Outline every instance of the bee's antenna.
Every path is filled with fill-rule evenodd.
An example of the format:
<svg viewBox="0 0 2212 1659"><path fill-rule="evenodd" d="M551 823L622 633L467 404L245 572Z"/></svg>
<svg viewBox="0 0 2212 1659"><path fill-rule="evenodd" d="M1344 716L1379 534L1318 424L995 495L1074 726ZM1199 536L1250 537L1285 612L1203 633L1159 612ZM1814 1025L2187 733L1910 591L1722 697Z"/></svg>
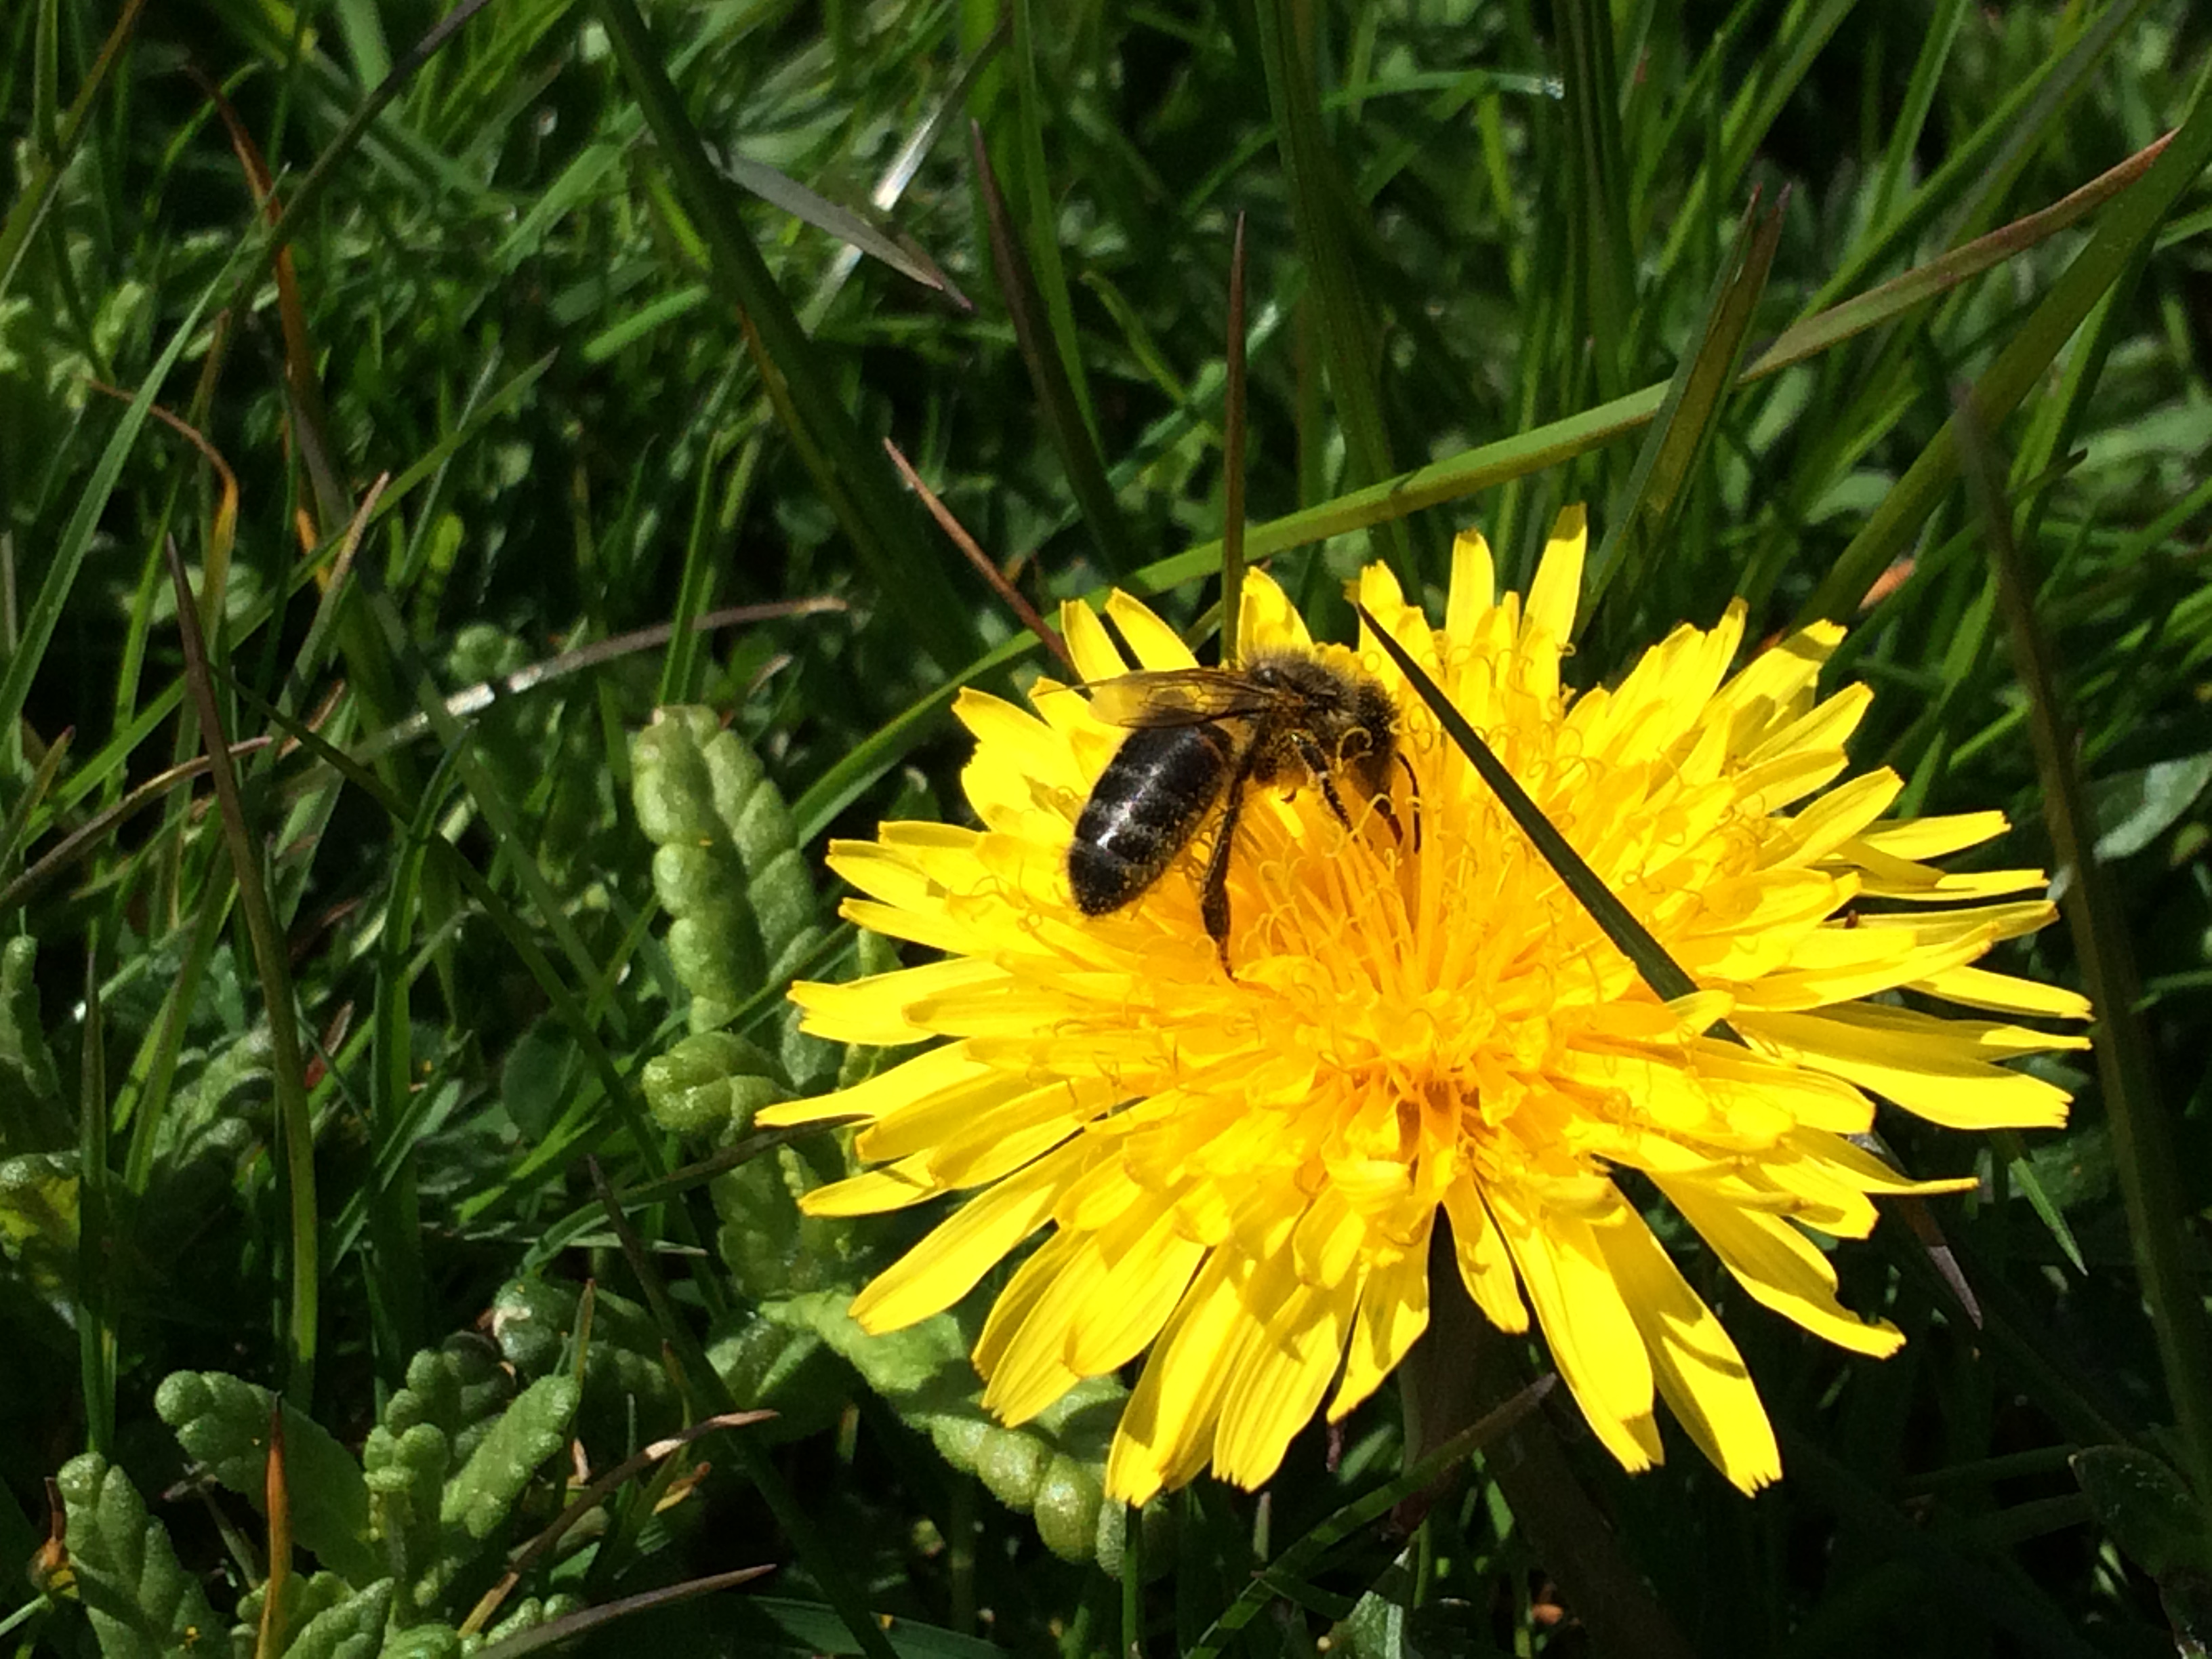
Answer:
<svg viewBox="0 0 2212 1659"><path fill-rule="evenodd" d="M1241 596L1244 572L1246 401L1246 217L1241 210L1237 218L1232 244L1228 301L1228 326L1225 356L1224 462L1224 518L1222 539L1221 624L1221 665L1226 669L1239 661Z"/></svg>

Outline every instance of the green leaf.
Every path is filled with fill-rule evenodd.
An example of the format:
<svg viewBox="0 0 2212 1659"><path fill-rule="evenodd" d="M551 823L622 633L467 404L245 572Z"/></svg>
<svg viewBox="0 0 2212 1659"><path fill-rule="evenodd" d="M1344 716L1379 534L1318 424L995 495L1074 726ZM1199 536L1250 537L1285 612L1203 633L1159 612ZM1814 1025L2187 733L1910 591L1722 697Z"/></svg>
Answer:
<svg viewBox="0 0 2212 1659"><path fill-rule="evenodd" d="M283 1404L284 1464L295 1540L359 1589L388 1571L370 1540L368 1492L359 1465L328 1431L288 1401ZM166 1377L155 1394L155 1409L190 1456L206 1465L219 1482L264 1513L270 1425L276 1397L270 1389L222 1372L179 1371Z"/></svg>
<svg viewBox="0 0 2212 1659"><path fill-rule="evenodd" d="M77 1280L79 1200L78 1154L75 1152L40 1153L0 1160L0 1251L20 1266L31 1285L58 1304L72 1298Z"/></svg>
<svg viewBox="0 0 2212 1659"><path fill-rule="evenodd" d="M1033 1516L1042 1540L1064 1560L1096 1561L1109 1572L1119 1571L1124 1506L1104 1501L1104 1464L1128 1391L1111 1375L1085 1379L1031 1420L1017 1427L1001 1425L981 1406L981 1384L969 1359L970 1336L956 1316L943 1313L896 1331L871 1335L847 1312L850 1294L841 1291L788 1297L763 1305L763 1315L777 1322L812 1332L847 1361L915 1429L927 1434L952 1468L975 1475L1008 1508ZM1165 1525L1166 1506L1154 1504L1162 1519L1147 1523L1146 1561L1164 1571L1172 1559L1168 1550L1150 1548L1152 1527Z"/></svg>
<svg viewBox="0 0 2212 1659"><path fill-rule="evenodd" d="M2162 1580L2179 1568L2205 1569L2205 1515L2179 1477L2166 1462L2148 1453L2126 1446L2097 1446L2082 1450L2069 1460L2074 1473L2099 1522L2126 1554L2155 1578Z"/></svg>
<svg viewBox="0 0 2212 1659"><path fill-rule="evenodd" d="M588 1341L581 1363L582 1397L576 1429L596 1459L606 1459L681 1427L682 1405L663 1359L661 1339L646 1309L600 1286L594 1286ZM574 1285L533 1279L513 1280L501 1287L490 1305L490 1325L495 1340L520 1376L532 1381L556 1371L575 1376L578 1365L573 1346L582 1297Z"/></svg>
<svg viewBox="0 0 2212 1659"><path fill-rule="evenodd" d="M641 1084L654 1119L672 1133L726 1141L745 1135L760 1109L788 1097L775 1060L763 1051L731 1031L716 1030L696 1033L680 1041L673 1048L646 1063Z"/></svg>
<svg viewBox="0 0 2212 1659"><path fill-rule="evenodd" d="M212 1654L221 1650L222 1631L196 1578L180 1566L165 1527L150 1517L127 1476L95 1454L87 1453L64 1465L56 1480L67 1515L67 1544L79 1595L100 1640L103 1659L158 1659L197 1649Z"/></svg>
<svg viewBox="0 0 2212 1659"><path fill-rule="evenodd" d="M35 979L36 941L29 935L16 935L0 944L0 1146L18 1152L60 1150L73 1144L75 1139L61 1095L58 1075L44 1036Z"/></svg>
<svg viewBox="0 0 2212 1659"><path fill-rule="evenodd" d="M710 279L724 300L741 312L767 386L797 450L883 596L901 606L917 646L947 670L972 654L975 633L945 573L922 538L911 505L901 496L887 459L863 437L734 208L728 184L716 173L662 62L659 50L632 0L599 0L617 58L707 244Z"/></svg>
<svg viewBox="0 0 2212 1659"><path fill-rule="evenodd" d="M823 938L817 901L789 810L753 751L708 708L683 705L657 711L653 724L633 738L633 799L641 830L657 847L653 866L656 891L672 917L667 945L678 976L694 994L690 1019L695 1032L721 1026L756 991L787 981ZM784 1081L800 1087L827 1074L837 1054L832 1045L787 1036L783 1054L800 1069Z"/></svg>
<svg viewBox="0 0 2212 1659"><path fill-rule="evenodd" d="M2090 787L2091 805L2098 830L2094 851L2100 860L2123 860L2147 848L2187 813L2212 780L2212 751L2166 761L2094 781Z"/></svg>
<svg viewBox="0 0 2212 1659"><path fill-rule="evenodd" d="M572 1377L555 1374L530 1384L489 1428L445 1490L441 1505L441 1521L478 1542L489 1538L506 1522L514 1506L539 1468L566 1444L581 1399L581 1389Z"/></svg>

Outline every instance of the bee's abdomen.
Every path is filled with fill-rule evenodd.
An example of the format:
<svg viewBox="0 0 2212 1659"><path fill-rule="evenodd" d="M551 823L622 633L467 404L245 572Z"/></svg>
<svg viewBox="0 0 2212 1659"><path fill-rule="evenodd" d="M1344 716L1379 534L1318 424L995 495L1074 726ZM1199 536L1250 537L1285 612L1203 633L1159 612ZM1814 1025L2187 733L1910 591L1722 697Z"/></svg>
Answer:
<svg viewBox="0 0 2212 1659"><path fill-rule="evenodd" d="M1152 885L1192 836L1219 794L1232 758L1232 740L1220 726L1208 725L1133 731L1101 775L1079 819L1068 858L1069 879L1078 904L1085 915L1102 915L1131 902Z"/></svg>

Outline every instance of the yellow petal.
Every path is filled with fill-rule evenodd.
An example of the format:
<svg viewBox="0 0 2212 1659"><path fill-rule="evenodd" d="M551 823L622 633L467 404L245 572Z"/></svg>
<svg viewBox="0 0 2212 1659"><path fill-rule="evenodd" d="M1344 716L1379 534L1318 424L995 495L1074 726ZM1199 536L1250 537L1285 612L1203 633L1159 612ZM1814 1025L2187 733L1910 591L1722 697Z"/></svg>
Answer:
<svg viewBox="0 0 2212 1659"><path fill-rule="evenodd" d="M1734 1485L1747 1493L1780 1477L1780 1457L1769 1420L1740 1354L1717 1318L1698 1297L1638 1215L1625 1206L1618 1222L1595 1230L1599 1245L1650 1352L1659 1393L1694 1443Z"/></svg>
<svg viewBox="0 0 2212 1659"><path fill-rule="evenodd" d="M1527 600L1524 629L1540 632L1556 644L1564 645L1572 638L1588 538L1587 514L1581 505L1563 507L1554 520Z"/></svg>
<svg viewBox="0 0 2212 1659"><path fill-rule="evenodd" d="M1492 1206L1555 1364L1601 1443L1632 1473L1662 1461L1662 1451L1652 1413L1654 1382L1649 1353L1605 1262L1588 1221L1552 1213L1522 1216L1492 1200Z"/></svg>
<svg viewBox="0 0 2212 1659"><path fill-rule="evenodd" d="M1461 1181L1445 1188L1443 1203L1449 1220L1455 1257L1465 1287L1473 1301L1494 1327L1506 1334L1518 1334L1528 1329L1528 1312L1521 1295L1510 1254L1474 1184Z"/></svg>
<svg viewBox="0 0 2212 1659"><path fill-rule="evenodd" d="M962 1297L1012 1249L1045 1223L1059 1188L1079 1173L1092 1151L1079 1142L1048 1156L972 1199L870 1284L852 1304L852 1316L871 1334L898 1329L949 1307Z"/></svg>
<svg viewBox="0 0 2212 1659"><path fill-rule="evenodd" d="M1374 1268L1361 1288L1357 1322L1346 1354L1343 1376L1327 1410L1329 1421L1340 1421L1370 1395L1401 1362L1427 1327L1429 1317L1429 1259L1425 1236L1401 1255Z"/></svg>
<svg viewBox="0 0 2212 1659"><path fill-rule="evenodd" d="M1142 669L1151 671L1196 667L1195 657L1176 633L1141 602L1117 589L1109 593L1105 612L1121 632Z"/></svg>
<svg viewBox="0 0 2212 1659"><path fill-rule="evenodd" d="M1494 606L1496 595L1494 562L1486 539L1476 530L1462 530L1454 540L1444 631L1449 640L1463 643L1473 639L1480 619Z"/></svg>
<svg viewBox="0 0 2212 1659"><path fill-rule="evenodd" d="M1244 1320L1239 1295L1250 1263L1224 1249L1210 1255L1156 1346L1126 1406L1108 1460L1106 1486L1108 1498L1140 1505L1158 1493L1173 1472L1200 1463L1210 1452L1227 1369L1224 1361Z"/></svg>
<svg viewBox="0 0 2212 1659"><path fill-rule="evenodd" d="M1901 1334L1887 1321L1868 1323L1848 1311L1835 1299L1835 1273L1822 1252L1785 1219L1713 1200L1700 1182L1654 1178L1687 1221L1712 1248L1735 1279L1757 1301L1832 1343L1877 1358L1886 1357L1904 1341Z"/></svg>
<svg viewBox="0 0 2212 1659"><path fill-rule="evenodd" d="M1060 629L1078 671L1086 683L1115 678L1128 672L1128 665L1091 605L1068 600L1060 606Z"/></svg>
<svg viewBox="0 0 2212 1659"><path fill-rule="evenodd" d="M1213 1452L1213 1464L1222 1477L1254 1490L1273 1474L1291 1437L1312 1419L1340 1361L1358 1298L1359 1285L1355 1280L1329 1288L1295 1283L1263 1326L1248 1327L1241 1352L1224 1389ZM1262 1299L1277 1286L1271 1285L1257 1292Z"/></svg>
<svg viewBox="0 0 2212 1659"><path fill-rule="evenodd" d="M2056 1127L2064 1123L2069 1097L2064 1091L2039 1079L2001 1068L1982 1059L1972 1033L1960 1030L1965 1022L1937 1020L1905 1010L1861 1006L1832 1008L1819 1014L1744 1014L1737 1023L1739 1030L1786 1060L1831 1073L1886 1097L1928 1121L1955 1128ZM2062 1047L2061 1040L2031 1033L2039 1047Z"/></svg>

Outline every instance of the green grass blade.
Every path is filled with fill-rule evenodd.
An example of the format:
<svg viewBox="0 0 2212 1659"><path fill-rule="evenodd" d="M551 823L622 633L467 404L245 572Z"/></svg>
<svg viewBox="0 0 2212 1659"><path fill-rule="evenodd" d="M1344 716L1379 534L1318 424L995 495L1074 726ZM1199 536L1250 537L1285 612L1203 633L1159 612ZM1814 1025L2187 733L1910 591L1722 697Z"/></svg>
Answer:
<svg viewBox="0 0 2212 1659"><path fill-rule="evenodd" d="M708 247L710 278L726 300L742 313L765 376L793 428L790 435L880 592L896 599L920 647L945 669L969 655L975 635L942 568L932 557L881 454L865 441L836 392L829 375L730 201L727 185L714 169L633 0L599 0L618 61Z"/></svg>
<svg viewBox="0 0 2212 1659"><path fill-rule="evenodd" d="M109 1112L104 1050L106 1038L97 959L87 959L79 1101L78 1259L76 1265L76 1322L87 1449L106 1456L114 1444L118 1346L115 1267L128 1255L116 1232L119 1207L112 1203L109 1152Z"/></svg>
<svg viewBox="0 0 2212 1659"><path fill-rule="evenodd" d="M1622 156L1619 109L1620 85L1613 50L1612 8L1602 0L1553 0L1552 13L1559 42L1567 122L1571 236L1577 258L1599 395L1607 399L1620 395L1626 382L1636 297L1635 255L1628 228L1627 173Z"/></svg>
<svg viewBox="0 0 2212 1659"><path fill-rule="evenodd" d="M1973 387L1973 417L1992 430L2018 407L2102 295L2118 280L2138 250L2152 238L2173 204L2212 161L2212 100L2200 97L2186 121L2140 179L2118 197L2104 213L2088 242ZM1881 572L1899 554L1941 499L1959 469L1955 415L1919 455L1820 582L1801 613L1801 621L1848 616Z"/></svg>
<svg viewBox="0 0 2212 1659"><path fill-rule="evenodd" d="M1653 420L1664 402L1667 387L1655 385L1509 438L1461 452L1370 487L1249 528L1248 555L1254 560L1397 518L1558 465L1624 436ZM1844 340L1897 319L1922 303L2055 234L2147 173L2163 152L2163 140L2055 204L1788 329L1740 374L1738 385L1752 384L1830 349ZM1152 594L1210 574L1219 567L1218 540L1201 544L1134 572L1131 591Z"/></svg>
<svg viewBox="0 0 2212 1659"><path fill-rule="evenodd" d="M990 162L980 125L970 122L970 151L985 208L994 271L1054 447L1060 455L1102 566L1109 576L1118 576L1130 563L1131 538L1097 450L1091 425L1039 306L1039 288Z"/></svg>
<svg viewBox="0 0 2212 1659"><path fill-rule="evenodd" d="M1593 608L1624 568L1634 574L1626 597L1632 606L1648 561L1665 547L1692 471L1711 441L1778 246L1785 204L1778 203L1762 216L1755 200L1746 214L1712 290L1692 348L1679 364L1602 538L1586 583L1588 605Z"/></svg>
<svg viewBox="0 0 2212 1659"><path fill-rule="evenodd" d="M39 34L33 49L42 86L34 91L33 136L21 189L0 226L0 299L5 298L35 233L52 204L62 180L63 171L76 149L98 94L133 30L146 0L127 0L59 129L51 130L40 116L51 117L54 72L51 59L57 47L56 7L43 5L39 16Z"/></svg>
<svg viewBox="0 0 2212 1659"><path fill-rule="evenodd" d="M1966 197L1982 195L1991 183L2007 178L1996 159L2024 132L2045 132L2051 121L2074 98L2142 9L2146 0L2126 0L2109 6L2069 49L2043 63L1975 130L1952 146L1942 164L1876 234L1865 237L1807 304L1808 313L1833 307L1838 297L1862 286L1874 271L1898 256L1931 221Z"/></svg>
<svg viewBox="0 0 2212 1659"><path fill-rule="evenodd" d="M1964 398L1955 419L1963 464L1984 532L2014 668L2026 696L2044 815L2057 871L2070 888L2062 905L2098 1021L2095 1058L2136 1261L2194 1490L2212 1494L2212 1333L2187 1247L2190 1223L2178 1181L2179 1152L2158 1085L2159 1065L2140 1010L2140 978L2124 909L2095 845L2095 823L2079 766L2075 736L2012 530L2013 510L2003 495L2003 471L1972 398ZM2212 1561L2212 1538L2198 1539L2199 1560Z"/></svg>
<svg viewBox="0 0 2212 1659"><path fill-rule="evenodd" d="M1313 280L1310 293L1327 368L1329 390L1346 442L1348 481L1357 485L1386 478L1394 469L1382 410L1376 326L1352 261L1354 233L1347 216L1357 209L1329 146L1320 106L1320 82L1310 41L1300 31L1317 27L1314 12L1282 0L1259 0L1256 9L1270 107L1275 118L1279 158L1291 197L1297 244ZM1410 588L1418 586L1408 541L1391 520L1377 520L1381 550Z"/></svg>
<svg viewBox="0 0 2212 1659"><path fill-rule="evenodd" d="M167 550L185 662L185 675L202 733L233 874L249 933L270 1035L270 1058L289 1205L289 1310L286 1323L287 1394L305 1409L313 1400L320 1316L320 1242L313 1142L287 945L270 902L257 841L250 829L197 619L197 600L173 542Z"/></svg>

